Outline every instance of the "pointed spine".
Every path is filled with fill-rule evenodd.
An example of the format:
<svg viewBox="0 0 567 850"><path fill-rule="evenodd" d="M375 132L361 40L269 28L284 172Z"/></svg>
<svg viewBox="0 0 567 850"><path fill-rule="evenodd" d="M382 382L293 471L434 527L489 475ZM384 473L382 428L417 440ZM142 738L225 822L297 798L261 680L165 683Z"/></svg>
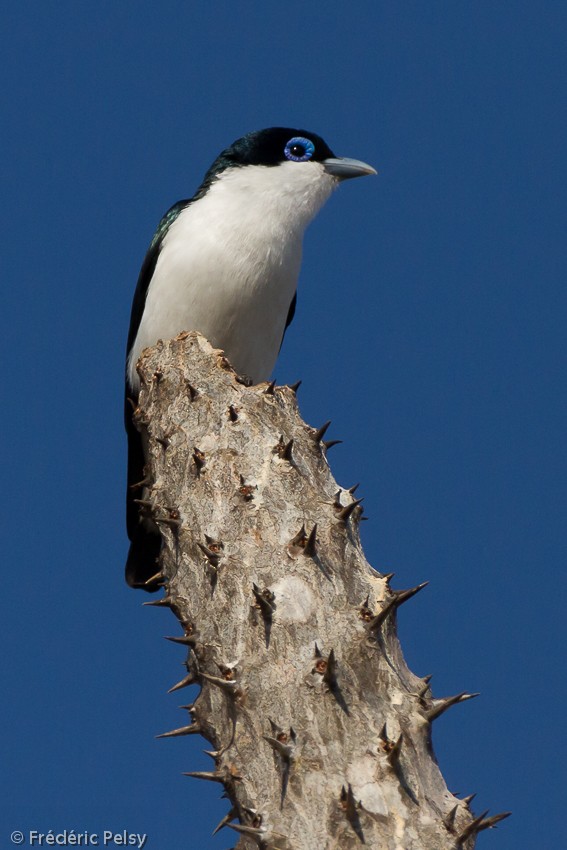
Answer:
<svg viewBox="0 0 567 850"><path fill-rule="evenodd" d="M369 622L368 626L371 631L376 631L381 627L389 615L399 607L428 585L429 582L424 582L408 590L394 592L390 599L384 605L381 611Z"/></svg>
<svg viewBox="0 0 567 850"><path fill-rule="evenodd" d="M231 774L230 772L225 770L220 772L200 771L184 772L182 775L198 779L215 782L223 784L232 779L233 780L241 779L240 776Z"/></svg>
<svg viewBox="0 0 567 850"><path fill-rule="evenodd" d="M390 747L387 756L388 761L391 767L395 769L398 766L403 742L403 734L401 733L396 741Z"/></svg>
<svg viewBox="0 0 567 850"><path fill-rule="evenodd" d="M184 688L197 682L196 678L193 673L189 673L188 675L178 682L167 691L168 694Z"/></svg>
<svg viewBox="0 0 567 850"><path fill-rule="evenodd" d="M275 594L266 587L263 591L253 582L253 592L256 602L256 606L261 609L262 614L265 619L271 620L275 609L274 602Z"/></svg>
<svg viewBox="0 0 567 850"><path fill-rule="evenodd" d="M205 465L205 454L201 450L194 446L192 457L198 474L200 473Z"/></svg>
<svg viewBox="0 0 567 850"><path fill-rule="evenodd" d="M206 558L213 567L218 567L221 557L221 555L217 552L213 551L207 546L197 541L197 545Z"/></svg>
<svg viewBox="0 0 567 850"><path fill-rule="evenodd" d="M271 736L263 735L264 740L273 748L284 761L289 762L291 759L293 751L293 747Z"/></svg>
<svg viewBox="0 0 567 850"><path fill-rule="evenodd" d="M284 451L283 458L291 464L293 464L294 460L292 452L294 441L292 437L286 445Z"/></svg>
<svg viewBox="0 0 567 850"><path fill-rule="evenodd" d="M164 639L174 643L184 645L191 646L195 646L197 638L197 634L187 634L182 636L164 636Z"/></svg>
<svg viewBox="0 0 567 850"><path fill-rule="evenodd" d="M253 839L259 844L263 844L267 833L266 829L262 827L258 828L239 824L227 823L226 825L240 834L248 836Z"/></svg>
<svg viewBox="0 0 567 850"><path fill-rule="evenodd" d="M460 692L462 693L444 699L434 700L430 708L425 711L424 713L429 722L431 722L440 716L449 708L457 704L479 696L479 693L474 693Z"/></svg>
<svg viewBox="0 0 567 850"><path fill-rule="evenodd" d="M239 690L239 686L237 681L227 679L210 675L206 673L201 673L202 678L209 682L209 683L218 687L231 696L235 696Z"/></svg>
<svg viewBox="0 0 567 850"><path fill-rule="evenodd" d="M201 734L202 728L199 723L195 722L191 724L154 736L158 739L163 738L178 737L196 734Z"/></svg>
<svg viewBox="0 0 567 850"><path fill-rule="evenodd" d="M190 401L193 403L199 394L197 389L186 379L185 384Z"/></svg>
<svg viewBox="0 0 567 850"><path fill-rule="evenodd" d="M337 665L334 649L331 649L328 656L325 669L323 673L323 680L325 683L331 690L335 688L337 683L336 675Z"/></svg>
<svg viewBox="0 0 567 850"><path fill-rule="evenodd" d="M142 603L144 607L172 607L173 601L171 597L165 596L163 598Z"/></svg>
<svg viewBox="0 0 567 850"><path fill-rule="evenodd" d="M346 789L343 785L341 792L341 803L343 806L348 821L353 825L357 819L356 802L351 785L349 782Z"/></svg>
<svg viewBox="0 0 567 850"><path fill-rule="evenodd" d="M314 524L312 530L307 538L305 545L303 549L303 555L307 557L313 558L316 556L317 552L316 533L317 535L317 524Z"/></svg>
<svg viewBox="0 0 567 850"><path fill-rule="evenodd" d="M455 832L455 819L459 806L457 803L450 811L443 820L445 826L449 832Z"/></svg>
<svg viewBox="0 0 567 850"><path fill-rule="evenodd" d="M321 443L322 440L331 423L331 420L328 420L318 429L315 432L313 436L316 443Z"/></svg>
<svg viewBox="0 0 567 850"><path fill-rule="evenodd" d="M363 498L354 500L346 506L340 508L337 515L339 520L345 523L349 520L355 509L362 503Z"/></svg>
<svg viewBox="0 0 567 850"><path fill-rule="evenodd" d="M221 820L214 830L213 829L212 835L216 834L223 828L231 822L237 816L237 812L236 808L232 808Z"/></svg>

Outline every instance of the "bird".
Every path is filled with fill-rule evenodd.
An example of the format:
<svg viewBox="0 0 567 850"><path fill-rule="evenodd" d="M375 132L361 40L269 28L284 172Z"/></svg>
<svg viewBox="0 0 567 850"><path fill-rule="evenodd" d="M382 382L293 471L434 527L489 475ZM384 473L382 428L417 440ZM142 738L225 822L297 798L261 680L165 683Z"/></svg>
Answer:
<svg viewBox="0 0 567 850"><path fill-rule="evenodd" d="M234 369L248 383L259 383L270 378L286 331L295 314L304 230L343 180L377 173L373 167L360 160L336 156L320 136L304 129L273 127L245 134L221 152L211 165L193 197L175 203L161 219L141 267L133 299L126 354L125 424L128 438L127 529L130 545L126 565L126 582L133 587L154 590L148 580L159 570L156 565L161 546L159 533L149 520L141 516L135 497L136 487L143 487L145 455L141 436L132 419L132 410L136 404L141 383L135 366L142 351L162 339L169 339L184 331L200 331L214 347L222 349Z"/></svg>

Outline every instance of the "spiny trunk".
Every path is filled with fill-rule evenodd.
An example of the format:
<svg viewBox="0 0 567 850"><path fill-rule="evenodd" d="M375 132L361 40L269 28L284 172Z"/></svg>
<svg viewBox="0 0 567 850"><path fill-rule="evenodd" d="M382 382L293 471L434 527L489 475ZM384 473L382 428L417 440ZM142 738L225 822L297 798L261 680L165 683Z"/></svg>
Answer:
<svg viewBox="0 0 567 850"><path fill-rule="evenodd" d="M504 816L473 818L467 800L458 800L447 789L431 749L431 722L451 705L475 695L463 693L446 700L433 698L427 679L419 679L406 667L396 634L396 610L425 585L397 592L390 587L390 578L374 571L364 557L357 528L363 511L352 491L338 487L328 467L323 427L317 431L300 419L294 388L240 384L224 357L199 335L191 332L145 352L139 365L143 386L134 420L149 438L148 476L153 483L140 495L142 506L163 533L162 561L155 582L166 585L165 597L149 604L169 606L182 626L182 635L173 639L187 646L187 675L174 689L193 683L201 685L199 696L188 708L187 724L165 735L202 734L212 745L213 770L190 775L223 784L233 806L224 824L240 833L237 848L259 847L274 850L316 850L365 846L387 850L472 850L476 834Z"/></svg>

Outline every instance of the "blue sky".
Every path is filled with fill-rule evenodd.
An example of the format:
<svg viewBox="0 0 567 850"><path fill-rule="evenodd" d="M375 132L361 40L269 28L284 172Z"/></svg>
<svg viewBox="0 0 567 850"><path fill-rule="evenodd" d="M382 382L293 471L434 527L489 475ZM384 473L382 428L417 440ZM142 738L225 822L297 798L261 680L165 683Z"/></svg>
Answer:
<svg viewBox="0 0 567 850"><path fill-rule="evenodd" d="M121 420L123 357L131 299L140 263L160 215L177 199L191 195L217 152L245 132L274 124L305 127L322 135L336 153L366 160L379 168L379 177L343 185L308 231L296 315L274 375L281 383L303 379L299 402L305 419L316 426L332 417L331 437L345 440L330 456L333 472L343 487L360 480L369 521L363 526L365 552L376 569L395 572L397 588L429 580L431 585L399 613L400 636L409 665L419 676L431 673L436 696L479 690L483 695L438 719L434 731L436 753L450 790L477 794L476 810L513 810L513 817L478 840L488 850L558 847L564 830L565 742L566 403L565 76L566 7L553 2L360 2L333 8L298 3L72 2L21 2L5 11L1 64L3 221L2 279L4 535L3 768L7 772L0 824L2 847L13 829L147 832L149 850L223 849L235 843L227 832L209 836L227 808L216 789L179 775L208 765L202 740L155 740L153 735L179 725L192 692L165 695L182 674L182 652L161 638L177 628L171 613L141 607L142 597L123 585L125 440Z"/></svg>

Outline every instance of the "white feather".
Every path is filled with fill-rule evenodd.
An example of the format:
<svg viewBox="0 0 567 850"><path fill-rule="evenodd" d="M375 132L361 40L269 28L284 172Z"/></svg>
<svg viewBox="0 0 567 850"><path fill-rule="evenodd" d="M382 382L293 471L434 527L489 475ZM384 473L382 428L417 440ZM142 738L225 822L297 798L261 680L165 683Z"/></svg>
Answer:
<svg viewBox="0 0 567 850"><path fill-rule="evenodd" d="M228 169L220 174L203 197L184 210L170 227L164 239L147 295L143 316L128 362L128 381L135 391L140 387L135 365L143 349L154 344L159 339L168 339L183 331L198 330L216 347L223 349L236 371L258 382L269 378L278 354L290 305L296 289L301 260L303 232L339 182L318 163L298 163L289 161L273 167L249 166Z"/></svg>

